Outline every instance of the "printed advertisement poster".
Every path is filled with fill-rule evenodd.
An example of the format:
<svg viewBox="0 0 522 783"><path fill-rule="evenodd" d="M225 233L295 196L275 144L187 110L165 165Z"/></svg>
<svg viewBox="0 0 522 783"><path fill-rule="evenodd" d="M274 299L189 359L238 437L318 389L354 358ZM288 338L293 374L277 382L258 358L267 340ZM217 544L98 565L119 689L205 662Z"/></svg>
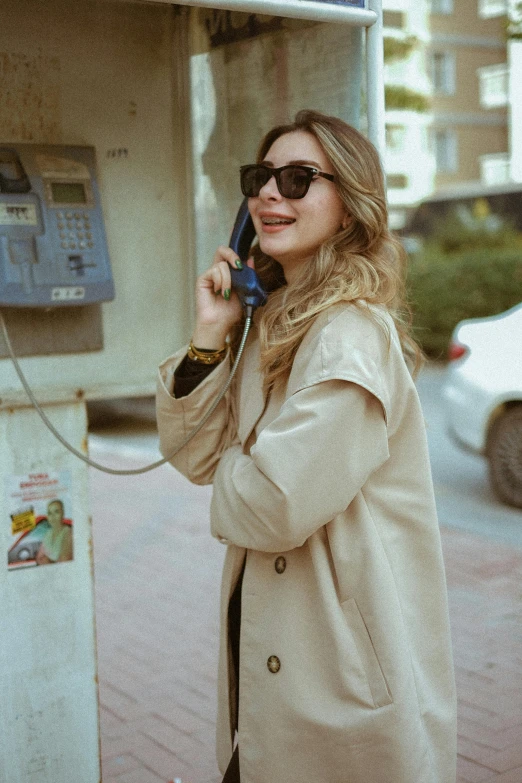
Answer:
<svg viewBox="0 0 522 783"><path fill-rule="evenodd" d="M73 559L73 548L71 490L71 475L69 471L43 472L6 477L5 486L7 505L7 518L4 523L8 525L10 534L7 556L8 570L59 563Z"/></svg>

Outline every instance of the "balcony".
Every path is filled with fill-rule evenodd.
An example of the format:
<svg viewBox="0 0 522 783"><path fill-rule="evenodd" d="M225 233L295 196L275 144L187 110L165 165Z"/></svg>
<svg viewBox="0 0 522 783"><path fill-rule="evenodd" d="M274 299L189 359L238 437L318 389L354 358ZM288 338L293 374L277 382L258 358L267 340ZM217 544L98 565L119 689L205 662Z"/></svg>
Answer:
<svg viewBox="0 0 522 783"><path fill-rule="evenodd" d="M407 12L409 9L409 4L408 0L383 0L382 4L383 8L383 12L392 11Z"/></svg>
<svg viewBox="0 0 522 783"><path fill-rule="evenodd" d="M479 80L480 84L480 99L481 105L485 108L496 108L508 106L509 78L509 66L505 63L483 67L478 69Z"/></svg>
<svg viewBox="0 0 522 783"><path fill-rule="evenodd" d="M509 8L509 0L479 0L479 15L483 18L490 18L507 15Z"/></svg>
<svg viewBox="0 0 522 783"><path fill-rule="evenodd" d="M485 154L480 157L481 181L484 185L497 185L504 184L511 181L510 173L510 157L508 153Z"/></svg>

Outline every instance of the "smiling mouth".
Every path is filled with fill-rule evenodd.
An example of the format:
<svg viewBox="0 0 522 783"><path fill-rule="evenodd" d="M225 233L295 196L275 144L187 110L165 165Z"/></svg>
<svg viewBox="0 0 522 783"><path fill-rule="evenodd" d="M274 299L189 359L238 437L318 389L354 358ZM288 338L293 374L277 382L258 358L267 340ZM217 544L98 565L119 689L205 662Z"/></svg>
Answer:
<svg viewBox="0 0 522 783"><path fill-rule="evenodd" d="M262 218L261 221L263 225L291 225L296 221L293 219L271 218Z"/></svg>

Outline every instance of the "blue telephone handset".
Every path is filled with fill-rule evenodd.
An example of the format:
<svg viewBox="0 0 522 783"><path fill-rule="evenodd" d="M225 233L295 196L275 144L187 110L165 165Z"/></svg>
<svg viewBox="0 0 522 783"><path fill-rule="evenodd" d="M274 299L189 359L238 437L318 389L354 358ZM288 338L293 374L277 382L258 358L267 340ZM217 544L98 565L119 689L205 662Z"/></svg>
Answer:
<svg viewBox="0 0 522 783"><path fill-rule="evenodd" d="M245 265L248 258L251 245L256 233L248 208L248 202L246 197L240 206L232 232L229 245L239 257L244 265L242 270L231 269L232 286L238 295L244 309L251 315L254 309L266 303L267 296L261 285L255 270Z"/></svg>

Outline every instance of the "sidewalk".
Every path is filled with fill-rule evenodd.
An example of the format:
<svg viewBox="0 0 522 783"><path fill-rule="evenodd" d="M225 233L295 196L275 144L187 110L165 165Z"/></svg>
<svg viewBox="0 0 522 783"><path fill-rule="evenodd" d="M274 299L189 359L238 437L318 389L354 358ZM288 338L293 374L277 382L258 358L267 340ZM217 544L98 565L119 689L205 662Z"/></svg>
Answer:
<svg viewBox="0 0 522 783"><path fill-rule="evenodd" d="M218 783L221 779L215 762L214 737L219 585L224 548L210 537L208 530L209 487L194 487L168 466L139 477L113 477L92 470L91 487L96 583L103 783ZM476 536L443 529L459 701L459 738L458 783L522 783L522 552ZM116 467L136 467L138 463L112 454L92 454Z"/></svg>

